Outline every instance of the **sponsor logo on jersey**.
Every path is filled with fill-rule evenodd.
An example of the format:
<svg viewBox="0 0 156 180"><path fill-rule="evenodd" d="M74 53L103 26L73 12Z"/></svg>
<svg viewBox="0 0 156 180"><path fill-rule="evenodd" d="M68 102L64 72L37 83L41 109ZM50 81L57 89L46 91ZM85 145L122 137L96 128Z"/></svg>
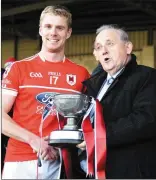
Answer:
<svg viewBox="0 0 156 180"><path fill-rule="evenodd" d="M66 80L68 84L72 86L76 84L76 75L71 74L67 74L66 76Z"/></svg>
<svg viewBox="0 0 156 180"><path fill-rule="evenodd" d="M43 78L42 74L39 72L30 72L30 77L35 78Z"/></svg>
<svg viewBox="0 0 156 180"><path fill-rule="evenodd" d="M47 119L45 118L51 114L52 115L56 115L56 109L53 103L54 94L55 95L60 93L48 92L44 92L39 94L36 96L36 98L40 103L44 104L43 113L42 112L43 119Z"/></svg>
<svg viewBox="0 0 156 180"><path fill-rule="evenodd" d="M43 92L41 93L37 95L36 94L36 98L40 103L45 104L53 104L53 100L54 96L55 95L60 93L52 92Z"/></svg>

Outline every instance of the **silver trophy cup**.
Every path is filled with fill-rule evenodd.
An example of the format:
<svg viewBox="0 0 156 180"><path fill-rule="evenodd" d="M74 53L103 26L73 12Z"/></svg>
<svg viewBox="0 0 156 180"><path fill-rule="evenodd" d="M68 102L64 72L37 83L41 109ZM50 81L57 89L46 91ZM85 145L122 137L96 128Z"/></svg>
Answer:
<svg viewBox="0 0 156 180"><path fill-rule="evenodd" d="M81 130L80 131L77 125L80 119L84 114L87 110L89 106L90 101L89 97L83 94L60 94L54 96L54 106L55 106L58 113L62 116L66 118L67 118L67 123L63 128L62 130L56 130L51 132L50 134L49 141L49 145L57 147L67 147L74 146L77 144L81 143L83 140L83 134Z"/></svg>

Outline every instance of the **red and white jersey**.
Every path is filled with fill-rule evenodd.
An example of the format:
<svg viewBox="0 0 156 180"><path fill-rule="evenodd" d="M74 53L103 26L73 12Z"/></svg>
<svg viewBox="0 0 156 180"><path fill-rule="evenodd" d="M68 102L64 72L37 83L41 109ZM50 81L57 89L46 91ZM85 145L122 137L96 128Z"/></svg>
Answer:
<svg viewBox="0 0 156 180"><path fill-rule="evenodd" d="M13 63L11 67L3 74L2 89L2 93L8 94L16 97L14 105L13 120L17 123L22 127L32 132L37 135L39 135L39 128L44 107L52 101L54 94L59 93L81 93L83 90L83 86L82 81L86 80L90 76L87 70L83 67L74 63L67 59L61 62L55 62L43 61L38 54L34 56L14 63ZM16 140L10 137L8 144L6 156L5 161L18 161L31 160L36 159L36 155L37 154L33 153L31 146L27 144ZM49 135L52 130L58 129L58 121L56 117L56 111L54 108L44 122L43 127L43 136Z"/></svg>

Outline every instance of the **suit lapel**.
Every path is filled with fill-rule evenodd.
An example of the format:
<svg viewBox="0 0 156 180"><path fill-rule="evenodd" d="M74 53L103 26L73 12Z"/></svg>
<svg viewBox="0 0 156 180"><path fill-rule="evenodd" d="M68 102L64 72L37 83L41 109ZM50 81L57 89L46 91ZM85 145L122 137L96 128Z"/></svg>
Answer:
<svg viewBox="0 0 156 180"><path fill-rule="evenodd" d="M106 96L108 95L110 91L114 88L118 81L118 79L115 79L108 89L107 90L105 94L104 95L101 100Z"/></svg>
<svg viewBox="0 0 156 180"><path fill-rule="evenodd" d="M113 82L107 90L102 99L101 100L106 96L109 94L109 93L115 86L118 82L119 80L120 75L121 76L124 71L124 68L117 76L114 80Z"/></svg>
<svg viewBox="0 0 156 180"><path fill-rule="evenodd" d="M87 92L89 96L94 96L92 97L96 98L99 91L100 90L102 85L106 79L107 75L108 74L104 71L100 71L100 72L91 77L82 83L87 87L88 91L89 92ZM132 71L137 64L135 55L131 54L133 55L131 55L132 59L127 65L124 70L120 72L119 75L118 75L110 86L105 94L102 99L105 98L118 83L118 82L121 77L125 77L129 75L129 71Z"/></svg>
<svg viewBox="0 0 156 180"><path fill-rule="evenodd" d="M106 72L103 71L103 72L98 73L82 83L86 86L87 86L87 87L89 90L89 96L93 96L95 99L101 87L107 76Z"/></svg>

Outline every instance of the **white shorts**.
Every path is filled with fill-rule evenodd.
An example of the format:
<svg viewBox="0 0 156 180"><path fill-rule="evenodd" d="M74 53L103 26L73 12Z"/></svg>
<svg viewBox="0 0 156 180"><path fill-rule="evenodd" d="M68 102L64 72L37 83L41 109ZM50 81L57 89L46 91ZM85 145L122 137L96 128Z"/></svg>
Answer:
<svg viewBox="0 0 156 180"><path fill-rule="evenodd" d="M52 161L46 161L42 160L42 166L40 167L38 167L38 176L37 174L37 160L30 160L32 161L14 162L5 162L2 174L2 179L37 179L37 176L39 180L40 179L59 179L60 177L61 169L61 165L60 160Z"/></svg>

